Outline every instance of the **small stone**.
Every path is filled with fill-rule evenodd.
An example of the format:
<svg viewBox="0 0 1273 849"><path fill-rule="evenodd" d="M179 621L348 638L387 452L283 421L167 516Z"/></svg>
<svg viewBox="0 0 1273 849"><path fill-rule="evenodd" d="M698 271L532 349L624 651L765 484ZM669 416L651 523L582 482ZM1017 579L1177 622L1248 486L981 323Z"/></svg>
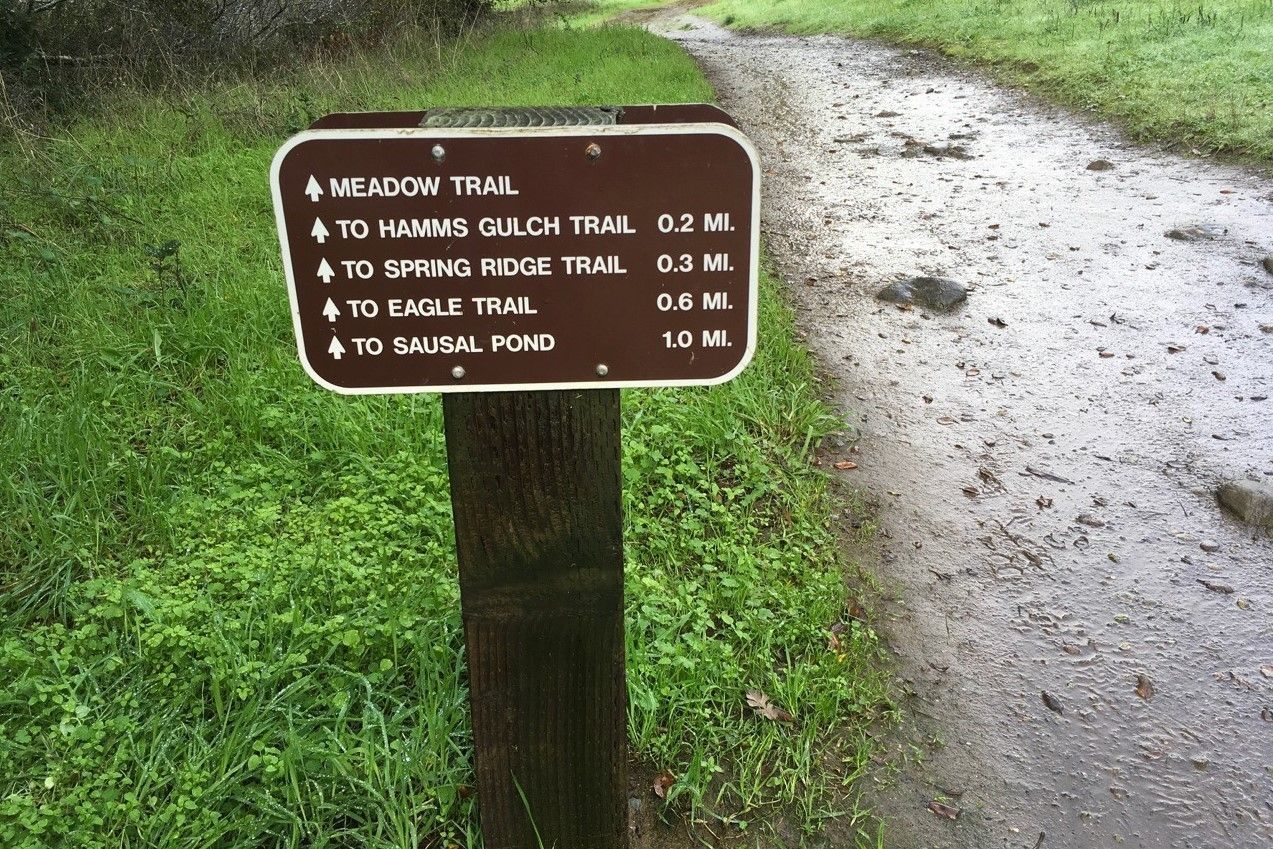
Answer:
<svg viewBox="0 0 1273 849"><path fill-rule="evenodd" d="M1204 770L1209 766L1210 762L1208 758L1199 756L1191 758L1191 763L1195 769Z"/></svg>
<svg viewBox="0 0 1273 849"><path fill-rule="evenodd" d="M1195 225L1170 229L1164 235L1170 239L1186 242L1194 242L1215 239L1220 235L1216 230L1207 226Z"/></svg>
<svg viewBox="0 0 1273 849"><path fill-rule="evenodd" d="M1213 541L1205 541L1200 544L1200 549L1205 552L1210 553L1214 553L1220 551L1220 545Z"/></svg>
<svg viewBox="0 0 1273 849"><path fill-rule="evenodd" d="M1262 483L1246 480L1237 480L1225 483L1216 491L1219 501L1246 523L1261 528L1273 528L1273 484Z"/></svg>
<svg viewBox="0 0 1273 849"><path fill-rule="evenodd" d="M1268 256L1264 257L1261 263L1265 271L1273 275L1273 255Z"/></svg>
<svg viewBox="0 0 1273 849"><path fill-rule="evenodd" d="M1088 163L1085 170L1094 171L1106 171L1113 170L1114 164L1108 160L1102 159L1097 159Z"/></svg>
<svg viewBox="0 0 1273 849"><path fill-rule="evenodd" d="M915 304L935 311L948 312L967 299L967 288L952 280L927 276L917 276L889 284L877 294L877 298L886 302L904 304Z"/></svg>

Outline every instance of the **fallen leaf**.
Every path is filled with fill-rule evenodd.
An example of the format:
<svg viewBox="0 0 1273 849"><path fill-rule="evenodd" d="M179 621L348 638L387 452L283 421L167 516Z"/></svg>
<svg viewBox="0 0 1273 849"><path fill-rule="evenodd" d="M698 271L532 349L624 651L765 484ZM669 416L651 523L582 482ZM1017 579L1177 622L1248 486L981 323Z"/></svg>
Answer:
<svg viewBox="0 0 1273 849"><path fill-rule="evenodd" d="M935 800L929 802L927 806L929 810L938 815L953 821L958 819L960 813L960 809Z"/></svg>
<svg viewBox="0 0 1273 849"><path fill-rule="evenodd" d="M1260 667L1260 672L1263 677L1269 678L1273 678L1273 664L1265 664Z"/></svg>
<svg viewBox="0 0 1273 849"><path fill-rule="evenodd" d="M675 783L676 778L670 771L664 770L654 778L652 788L655 795L661 799L666 799L668 789Z"/></svg>
<svg viewBox="0 0 1273 849"><path fill-rule="evenodd" d="M1063 708L1061 703L1057 697L1045 690L1040 692L1042 700L1046 707L1059 715L1063 715Z"/></svg>
<svg viewBox="0 0 1273 849"><path fill-rule="evenodd" d="M1040 509L1046 509L1052 507L1053 503L1053 498L1040 496L1036 499L1036 503Z"/></svg>
<svg viewBox="0 0 1273 849"><path fill-rule="evenodd" d="M747 691L746 698L748 705L752 707L757 715L770 720L784 722L791 722L794 718L789 712L773 704L768 696L759 690Z"/></svg>
<svg viewBox="0 0 1273 849"><path fill-rule="evenodd" d="M1206 325L1197 325L1194 329L1194 333L1206 335L1210 333L1210 327Z"/></svg>
<svg viewBox="0 0 1273 849"><path fill-rule="evenodd" d="M977 497L980 493L978 489L973 486L970 485L962 487L962 491L966 496L971 497Z"/></svg>
<svg viewBox="0 0 1273 849"><path fill-rule="evenodd" d="M1100 528L1105 526L1105 521L1090 514L1080 514L1075 521L1086 526L1094 528Z"/></svg>
<svg viewBox="0 0 1273 849"><path fill-rule="evenodd" d="M937 419L937 423L943 425L949 425L954 424L956 420L949 416L942 416Z"/></svg>
<svg viewBox="0 0 1273 849"><path fill-rule="evenodd" d="M1143 674L1138 674L1135 692L1142 699L1147 701L1153 698L1155 694L1155 689L1152 680L1147 676Z"/></svg>
<svg viewBox="0 0 1273 849"><path fill-rule="evenodd" d="M1178 353L1182 352L1186 350L1186 346L1174 345L1168 345L1166 350L1170 353Z"/></svg>
<svg viewBox="0 0 1273 849"><path fill-rule="evenodd" d="M859 468L855 462L846 460L835 462L833 465L836 470L851 470Z"/></svg>
<svg viewBox="0 0 1273 849"><path fill-rule="evenodd" d="M1116 355L1112 352L1108 351L1100 351L1098 355L1102 358L1112 358Z"/></svg>
<svg viewBox="0 0 1273 849"><path fill-rule="evenodd" d="M1007 323L1001 318L996 316L988 319L988 323L996 327L1001 328L1007 328Z"/></svg>

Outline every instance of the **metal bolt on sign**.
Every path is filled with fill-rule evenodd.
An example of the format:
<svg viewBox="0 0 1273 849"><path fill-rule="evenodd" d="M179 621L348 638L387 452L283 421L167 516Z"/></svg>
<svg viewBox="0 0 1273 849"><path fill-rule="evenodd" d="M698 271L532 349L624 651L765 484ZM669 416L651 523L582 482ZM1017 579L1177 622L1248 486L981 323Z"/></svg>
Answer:
<svg viewBox="0 0 1273 849"><path fill-rule="evenodd" d="M710 385L727 381L746 367L756 344L759 175L754 149L726 114L710 105L441 109L413 112L328 115L282 145L270 174L300 363L320 386L345 394L442 392L467 656L481 826L487 849L621 849L628 846L619 387Z"/></svg>

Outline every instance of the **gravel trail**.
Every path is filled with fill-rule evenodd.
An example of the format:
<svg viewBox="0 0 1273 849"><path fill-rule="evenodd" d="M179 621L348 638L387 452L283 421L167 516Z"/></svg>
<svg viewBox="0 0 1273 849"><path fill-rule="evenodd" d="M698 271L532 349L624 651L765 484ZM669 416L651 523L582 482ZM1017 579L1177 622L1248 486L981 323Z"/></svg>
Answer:
<svg viewBox="0 0 1273 849"><path fill-rule="evenodd" d="M836 38L733 34L696 18L664 15L646 24L689 48L763 154L765 234L837 404L858 431L840 453L859 467L837 474L878 502L880 535L867 563L889 590L882 623L908 689L908 734L925 752L869 791L896 847L1266 847L1273 832L1273 540L1222 511L1213 493L1227 479L1273 483L1273 278L1260 261L1273 253L1273 183L1246 170L1168 155L1125 142L1116 132L970 74L931 54ZM881 287L918 274L953 280L967 289L967 301L949 314L877 301ZM949 806L955 820L929 809L933 800Z"/></svg>

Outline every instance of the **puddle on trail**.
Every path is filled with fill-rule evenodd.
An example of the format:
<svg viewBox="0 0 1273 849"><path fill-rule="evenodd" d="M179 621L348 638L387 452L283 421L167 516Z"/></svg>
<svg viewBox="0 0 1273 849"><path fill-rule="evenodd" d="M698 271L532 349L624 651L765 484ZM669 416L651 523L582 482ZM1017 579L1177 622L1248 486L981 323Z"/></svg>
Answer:
<svg viewBox="0 0 1273 849"><path fill-rule="evenodd" d="M924 761L871 793L897 847L1264 847L1273 835L1273 579L1273 543L1221 513L1212 492L1224 479L1273 477L1273 335L1273 279L1258 263L1273 251L1273 183L1243 171L1149 152L1104 129L981 81L928 54L839 39L735 35L684 17L654 26L692 51L763 155L767 244L787 279L809 342L836 383L834 398L860 431L856 469L843 475L879 501L882 541L875 570L899 598L885 627L913 696L914 734L940 737ZM966 304L949 316L902 310L873 296L894 279L922 274L953 278L970 288ZM939 796L962 812L955 822L927 810ZM1192 242L1167 238L1167 230L1206 227Z"/></svg>

